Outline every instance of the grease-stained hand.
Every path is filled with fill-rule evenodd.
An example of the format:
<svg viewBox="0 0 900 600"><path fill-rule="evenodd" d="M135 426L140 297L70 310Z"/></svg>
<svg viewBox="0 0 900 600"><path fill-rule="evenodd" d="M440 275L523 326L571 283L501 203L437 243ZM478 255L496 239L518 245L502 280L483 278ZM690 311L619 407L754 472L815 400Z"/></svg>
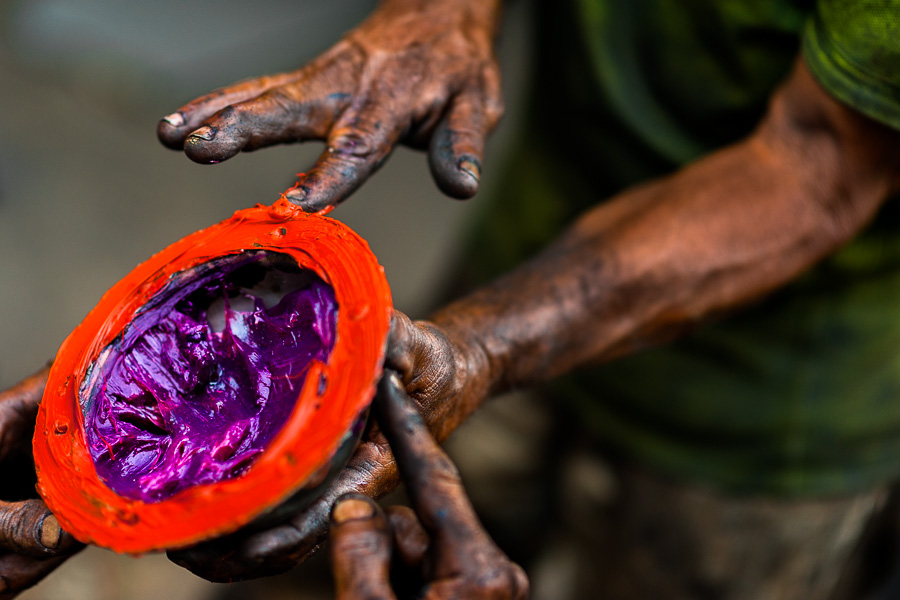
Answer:
<svg viewBox="0 0 900 600"><path fill-rule="evenodd" d="M338 600L408 597L438 599L464 598L479 599L525 599L529 586L525 573L498 548L481 526L465 493L456 468L429 433L415 404L405 393L397 376L390 372L381 381L375 404L376 418L394 453L413 508L394 506L383 512L371 499L355 494L340 497L332 512L331 531L331 552Z"/></svg>
<svg viewBox="0 0 900 600"><path fill-rule="evenodd" d="M451 197L468 198L477 192L485 139L503 114L499 75L492 44L500 12L498 0L384 0L373 14L358 27L345 35L336 45L297 71L246 80L194 100L160 121L157 133L164 146L183 151L197 163L218 163L242 152L277 144L321 139L327 146L315 165L284 195L308 211L317 211L341 202L378 169L398 142L428 149L431 171L439 188Z"/></svg>
<svg viewBox="0 0 900 600"><path fill-rule="evenodd" d="M395 461L387 440L375 426L358 448L346 468L341 471L326 492L308 508L281 525L259 532L227 536L186 549L169 552L170 560L211 581L225 582L277 574L291 569L314 553L326 538L331 510L337 499L348 493L358 493L375 499L393 490L400 483ZM385 366L400 373L406 392L412 396L421 408L425 422L437 439L442 440L474 410L487 393L488 362L478 347L427 322L413 322L404 314L395 311L389 338Z"/></svg>
<svg viewBox="0 0 900 600"><path fill-rule="evenodd" d="M38 582L83 546L63 530L42 500L36 498L34 468L32 456L32 440L37 412L49 369L45 369L0 394L0 467L4 474L0 489L0 539L0 599L11 598Z"/></svg>

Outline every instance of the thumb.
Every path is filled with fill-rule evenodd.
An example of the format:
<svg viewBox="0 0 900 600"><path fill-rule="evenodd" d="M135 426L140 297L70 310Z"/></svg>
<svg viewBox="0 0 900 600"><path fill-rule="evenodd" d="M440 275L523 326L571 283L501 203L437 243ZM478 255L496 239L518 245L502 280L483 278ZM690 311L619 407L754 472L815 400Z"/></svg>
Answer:
<svg viewBox="0 0 900 600"><path fill-rule="evenodd" d="M62 530L57 519L49 510L42 500L33 499L20 502L0 502L0 547L15 553L37 558L46 558L66 554L79 545L71 535Z"/></svg>

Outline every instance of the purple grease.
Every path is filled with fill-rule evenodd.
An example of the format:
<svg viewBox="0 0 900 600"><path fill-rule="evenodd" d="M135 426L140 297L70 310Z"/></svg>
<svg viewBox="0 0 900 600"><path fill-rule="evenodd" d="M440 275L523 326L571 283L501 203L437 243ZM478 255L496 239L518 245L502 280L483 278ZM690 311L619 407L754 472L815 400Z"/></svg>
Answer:
<svg viewBox="0 0 900 600"><path fill-rule="evenodd" d="M166 286L149 300L120 335L99 355L82 387L81 400L89 449L100 478L118 495L147 502L159 502L188 487L230 479L244 473L286 422L302 387L311 361L326 361L334 344L337 310L333 289L311 272L301 270L284 254L256 252L217 259L173 276ZM215 303L224 304L224 329L216 332L208 315ZM269 294L259 291L268 284Z"/></svg>

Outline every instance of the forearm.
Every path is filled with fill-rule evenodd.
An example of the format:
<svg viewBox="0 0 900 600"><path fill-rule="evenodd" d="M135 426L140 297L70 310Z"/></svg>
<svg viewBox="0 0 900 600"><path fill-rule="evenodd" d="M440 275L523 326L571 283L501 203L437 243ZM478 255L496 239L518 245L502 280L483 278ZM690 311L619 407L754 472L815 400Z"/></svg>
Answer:
<svg viewBox="0 0 900 600"><path fill-rule="evenodd" d="M604 361L668 339L700 322L753 300L781 286L853 237L872 217L897 184L896 135L829 100L801 65L774 98L771 108L758 130L745 141L709 156L667 178L628 191L584 215L564 235L539 256L508 275L434 315L433 321L451 335L479 349L487 368L486 394L550 379L579 366Z"/></svg>

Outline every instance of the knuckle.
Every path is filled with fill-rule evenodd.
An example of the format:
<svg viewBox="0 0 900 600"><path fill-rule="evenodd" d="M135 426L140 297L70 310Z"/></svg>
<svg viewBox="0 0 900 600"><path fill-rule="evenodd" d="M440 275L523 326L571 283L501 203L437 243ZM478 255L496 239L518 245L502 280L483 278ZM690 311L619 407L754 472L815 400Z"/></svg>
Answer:
<svg viewBox="0 0 900 600"><path fill-rule="evenodd" d="M308 66L308 70L323 70L331 68L348 69L352 71L358 71L366 60L367 54L364 48L355 40L354 31L351 31L340 40L327 51L319 56Z"/></svg>
<svg viewBox="0 0 900 600"><path fill-rule="evenodd" d="M482 77L484 96L484 110L488 126L492 129L500 120L505 112L505 103L503 97L499 76L493 69L486 69Z"/></svg>
<svg viewBox="0 0 900 600"><path fill-rule="evenodd" d="M429 474L429 479L434 479L436 483L453 486L460 484L460 477L458 469L449 457L442 452L431 457L431 467L433 472Z"/></svg>
<svg viewBox="0 0 900 600"><path fill-rule="evenodd" d="M225 123L233 121L238 117L238 111L234 105L228 105L222 109L216 114L214 118L220 122Z"/></svg>
<svg viewBox="0 0 900 600"><path fill-rule="evenodd" d="M345 128L334 132L328 147L328 152L333 155L337 155L344 158L364 161L369 159L375 157L380 149L379 144L374 135L371 133L359 128Z"/></svg>
<svg viewBox="0 0 900 600"><path fill-rule="evenodd" d="M335 538L333 553L345 559L352 559L363 560L375 556L385 555L388 551L387 544L385 538L386 534L381 530L362 529L344 530L342 535Z"/></svg>
<svg viewBox="0 0 900 600"><path fill-rule="evenodd" d="M519 566L504 560L502 563L483 570L471 578L468 585L474 597L488 599L511 598L520 598L527 597L528 589L527 579ZM522 586L524 580L524 590Z"/></svg>
<svg viewBox="0 0 900 600"><path fill-rule="evenodd" d="M408 316L395 311L390 330L385 362L388 366L400 372L403 379L406 380L410 374L414 363L412 353L412 339L411 332L412 324Z"/></svg>
<svg viewBox="0 0 900 600"><path fill-rule="evenodd" d="M269 90L259 97L259 103L266 107L267 112L275 114L291 115L301 108L297 101L287 89L281 87L277 87Z"/></svg>
<svg viewBox="0 0 900 600"><path fill-rule="evenodd" d="M372 443L367 443L360 446L360 448L365 448L365 454L356 456L345 468L348 477L342 481L345 486L346 491L364 493L367 489L367 484L386 475L386 469L390 469L395 462L388 445Z"/></svg>
<svg viewBox="0 0 900 600"><path fill-rule="evenodd" d="M27 501L10 505L0 514L0 538L5 539L7 546L15 551L26 551L30 553L44 551L51 552L40 544L41 534L41 525L46 512L34 501Z"/></svg>
<svg viewBox="0 0 900 600"><path fill-rule="evenodd" d="M505 105L502 97L487 97L485 104L485 114L487 122L489 128L492 129L499 123L505 113Z"/></svg>

